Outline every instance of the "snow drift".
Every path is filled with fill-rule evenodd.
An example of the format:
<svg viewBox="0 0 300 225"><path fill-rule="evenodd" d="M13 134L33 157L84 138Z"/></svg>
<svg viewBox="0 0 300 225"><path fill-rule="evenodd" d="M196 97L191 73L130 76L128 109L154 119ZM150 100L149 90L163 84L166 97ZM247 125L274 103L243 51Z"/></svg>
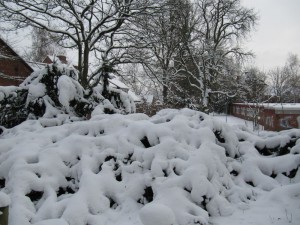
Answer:
<svg viewBox="0 0 300 225"><path fill-rule="evenodd" d="M254 201L261 192L279 189L286 186L290 187L286 198L300 198L300 174L298 170L300 163L300 154L299 130L292 130L279 133L271 133L272 137L259 137L241 127L233 128L203 113L187 109L181 110L163 110L151 118L143 114L111 115L94 113L90 121L80 121L58 126L44 126L44 120L29 120L11 129L4 129L0 139L0 194L6 202L10 202L10 225L55 225L81 225L85 224L98 225L106 224L133 225L176 225L209 224L209 217L230 215L237 209L247 209L249 202Z"/></svg>

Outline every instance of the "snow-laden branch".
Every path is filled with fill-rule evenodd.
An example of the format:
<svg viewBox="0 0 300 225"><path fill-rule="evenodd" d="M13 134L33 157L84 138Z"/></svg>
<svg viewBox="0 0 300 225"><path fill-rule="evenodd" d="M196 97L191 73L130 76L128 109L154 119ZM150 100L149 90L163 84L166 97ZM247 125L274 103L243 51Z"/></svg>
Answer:
<svg viewBox="0 0 300 225"><path fill-rule="evenodd" d="M91 53L97 49L106 52L105 57L97 57L103 61L108 57L114 56L114 51L126 50L126 48L136 47L140 48L143 46L137 46L138 42L137 35L132 35L133 31L123 29L123 27L129 28L131 23L130 18L136 19L142 14L150 14L159 8L159 4L154 1L148 0L129 0L125 1L105 0L91 0L87 1L75 0L46 0L42 1L38 0L14 0L10 1L0 0L0 9L4 15L0 20L4 22L8 22L13 26L9 27L15 29L20 27L29 26L35 27L46 30L59 36L58 40L60 45L67 48L76 48L78 52L78 64L80 83L85 87L89 86L88 77L90 63ZM128 34L127 41L131 39L128 45L122 47L119 43L122 37L126 38ZM117 55L121 57L127 55L125 53ZM123 60L115 60L116 63ZM115 63L109 66L114 67ZM97 64L102 65L101 61ZM115 37L118 41L114 41Z"/></svg>

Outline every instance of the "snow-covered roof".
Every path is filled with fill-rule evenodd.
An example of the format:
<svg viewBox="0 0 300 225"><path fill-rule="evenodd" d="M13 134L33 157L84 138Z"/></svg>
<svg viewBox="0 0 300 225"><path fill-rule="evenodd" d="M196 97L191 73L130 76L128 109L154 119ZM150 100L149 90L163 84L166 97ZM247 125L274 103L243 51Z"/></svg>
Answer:
<svg viewBox="0 0 300 225"><path fill-rule="evenodd" d="M5 48L4 49L0 48L1 56L2 59L5 58L17 59L21 61L29 70L33 70L29 64L28 66L28 64L12 47L12 46L2 39L1 35L0 37L0 47L1 45ZM5 52L8 50L10 52Z"/></svg>
<svg viewBox="0 0 300 225"><path fill-rule="evenodd" d="M300 110L300 103L267 103L263 105L265 106L263 107L270 109L280 110L284 109L289 110Z"/></svg>
<svg viewBox="0 0 300 225"><path fill-rule="evenodd" d="M141 98L134 93L134 92L130 90L129 89L128 94L134 101L135 102L140 102L141 100Z"/></svg>
<svg viewBox="0 0 300 225"><path fill-rule="evenodd" d="M35 71L37 71L42 69L46 66L48 65L45 63L37 62L27 61L27 64Z"/></svg>
<svg viewBox="0 0 300 225"><path fill-rule="evenodd" d="M266 109L273 109L277 111L282 110L289 110L291 111L296 110L300 110L300 103L233 103L236 105L244 105L255 106L264 107Z"/></svg>
<svg viewBox="0 0 300 225"><path fill-rule="evenodd" d="M119 80L119 78L114 75L111 75L111 78L109 78L109 81L112 86L112 87L116 87L117 88L129 90L129 87L124 84L124 83Z"/></svg>
<svg viewBox="0 0 300 225"><path fill-rule="evenodd" d="M47 59L47 58L51 60L53 62L59 61L60 63L64 64L68 64L68 61L66 56L62 55L47 55L43 61L44 63Z"/></svg>

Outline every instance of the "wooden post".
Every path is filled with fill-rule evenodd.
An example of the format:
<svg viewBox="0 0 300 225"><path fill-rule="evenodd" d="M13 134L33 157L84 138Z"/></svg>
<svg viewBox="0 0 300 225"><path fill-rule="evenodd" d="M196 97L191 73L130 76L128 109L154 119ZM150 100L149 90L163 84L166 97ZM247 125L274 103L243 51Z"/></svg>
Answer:
<svg viewBox="0 0 300 225"><path fill-rule="evenodd" d="M1 207L0 210L0 225L8 225L8 218L9 210L9 206L5 206L7 207Z"/></svg>

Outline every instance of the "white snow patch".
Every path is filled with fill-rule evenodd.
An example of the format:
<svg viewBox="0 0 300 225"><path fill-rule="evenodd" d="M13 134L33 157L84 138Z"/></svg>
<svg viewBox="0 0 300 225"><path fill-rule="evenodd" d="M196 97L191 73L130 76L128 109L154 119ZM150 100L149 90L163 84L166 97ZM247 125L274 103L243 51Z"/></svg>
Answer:
<svg viewBox="0 0 300 225"><path fill-rule="evenodd" d="M3 207L5 207L9 205L11 201L10 200L9 196L6 194L2 192L0 192L0 208Z"/></svg>
<svg viewBox="0 0 300 225"><path fill-rule="evenodd" d="M79 96L82 96L83 94L83 90L80 89L80 85L78 83L76 86L76 81L72 79L68 76L67 75L63 75L61 76L60 76L57 83L57 87L59 92L58 95L59 93L58 99L59 97L59 102L66 108L67 112L70 112L70 108L69 104L71 100L74 100L75 96L77 96L79 92Z"/></svg>
<svg viewBox="0 0 300 225"><path fill-rule="evenodd" d="M140 218L143 224L146 225L171 225L175 224L175 217L173 211L168 207L164 205L152 203L150 203L142 208L140 211Z"/></svg>

